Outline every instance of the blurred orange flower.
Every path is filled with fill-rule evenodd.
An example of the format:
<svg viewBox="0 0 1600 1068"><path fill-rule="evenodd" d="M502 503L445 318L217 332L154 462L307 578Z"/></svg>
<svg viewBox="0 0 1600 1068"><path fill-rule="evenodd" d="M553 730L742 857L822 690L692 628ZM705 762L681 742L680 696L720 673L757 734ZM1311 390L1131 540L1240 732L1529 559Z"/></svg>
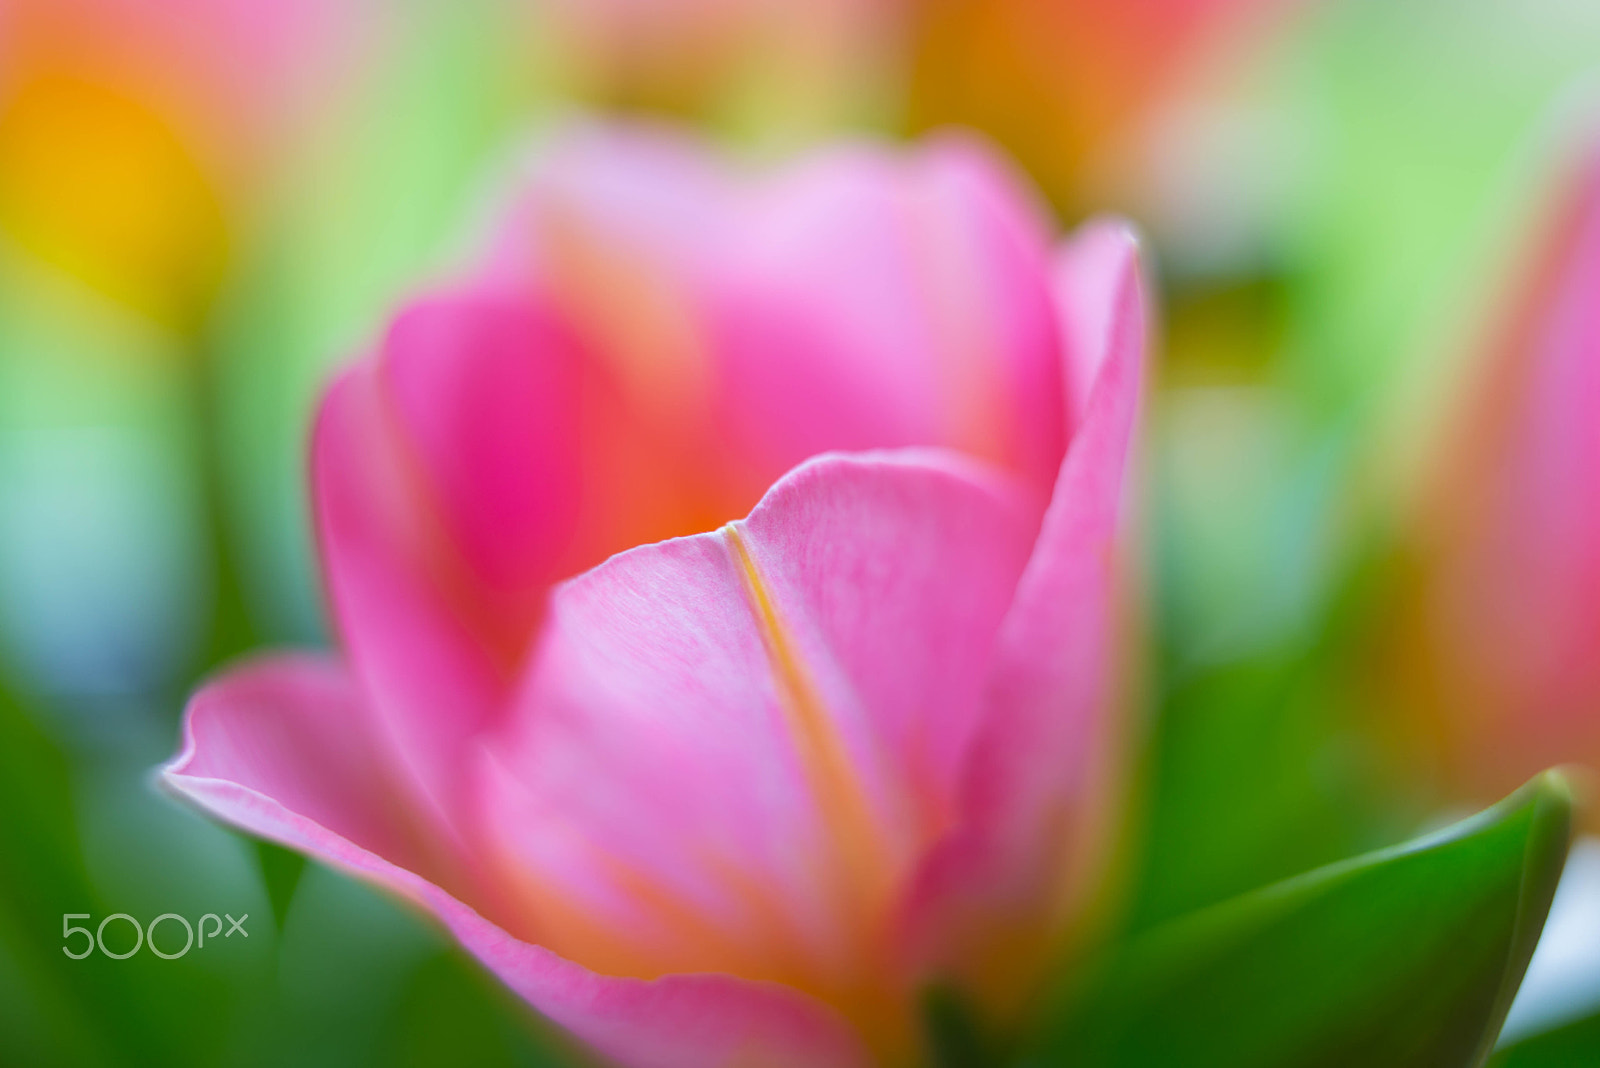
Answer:
<svg viewBox="0 0 1600 1068"><path fill-rule="evenodd" d="M1284 0L1001 0L920 0L913 16L908 118L913 131L956 122L980 128L1000 142L1035 178L1060 208L1081 211L1090 171L1137 130L1139 120L1180 79L1203 49Z"/></svg>

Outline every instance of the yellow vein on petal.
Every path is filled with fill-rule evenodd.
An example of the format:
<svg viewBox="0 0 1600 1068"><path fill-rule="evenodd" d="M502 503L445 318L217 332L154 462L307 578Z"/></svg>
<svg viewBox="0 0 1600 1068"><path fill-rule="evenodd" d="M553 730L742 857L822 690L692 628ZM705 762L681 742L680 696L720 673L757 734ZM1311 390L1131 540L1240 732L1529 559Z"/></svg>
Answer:
<svg viewBox="0 0 1600 1068"><path fill-rule="evenodd" d="M738 526L731 524L724 528L728 545L737 564L773 670L775 687L806 781L816 801L833 855L824 859L821 868L832 880L846 919L863 947L874 943L878 916L892 888L894 850L884 841L868 795L846 745L810 677Z"/></svg>

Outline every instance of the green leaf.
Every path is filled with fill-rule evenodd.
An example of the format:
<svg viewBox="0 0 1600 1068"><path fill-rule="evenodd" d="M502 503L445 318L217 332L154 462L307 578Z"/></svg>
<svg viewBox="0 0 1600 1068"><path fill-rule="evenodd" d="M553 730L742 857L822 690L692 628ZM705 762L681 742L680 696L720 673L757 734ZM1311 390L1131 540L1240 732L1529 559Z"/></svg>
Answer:
<svg viewBox="0 0 1600 1068"><path fill-rule="evenodd" d="M275 925L281 929L284 923L295 891L305 870L306 862L304 855L268 841L257 839L254 844L263 884L267 892L272 908Z"/></svg>
<svg viewBox="0 0 1600 1068"><path fill-rule="evenodd" d="M1184 562L1188 537L1177 502L1158 503L1167 532L1160 571L1160 615L1168 621L1155 665L1160 684L1153 690L1155 720L1144 760L1144 791L1133 834L1135 858L1123 930L1133 934L1314 869L1400 841L1427 812L1414 767L1401 760L1392 738L1394 711L1374 701L1371 683L1373 633L1393 609L1394 564L1386 543L1374 532L1348 551L1311 619L1298 628L1275 623L1282 637L1262 647L1231 656L1197 655L1196 648L1215 632L1214 620L1185 609L1183 588L1203 579L1185 576L1185 571L1209 572L1214 564L1204 555ZM1191 614L1206 638L1178 625ZM1269 606L1259 606L1237 610L1273 613ZM1288 481L1302 487L1309 476L1298 475Z"/></svg>
<svg viewBox="0 0 1600 1068"><path fill-rule="evenodd" d="M1388 827L1378 763L1329 679L1339 677L1305 656L1262 657L1211 668L1174 686L1163 698L1149 761L1147 811L1144 817L1138 875L1126 920L1131 930L1143 930L1304 872L1400 839L1404 830Z"/></svg>
<svg viewBox="0 0 1600 1068"><path fill-rule="evenodd" d="M1498 1052L1491 1062L1492 1068L1589 1068L1600 1063L1600 1013L1590 1016L1523 1040Z"/></svg>
<svg viewBox="0 0 1600 1068"><path fill-rule="evenodd" d="M1489 1054L1539 934L1571 840L1571 796L1559 774L1546 773L1491 810L1418 841L1315 871L1172 921L1131 942L1061 995L1056 1011L1021 1063L1096 1068L1226 1065L1230 1068L1452 1068L1481 1065Z"/></svg>

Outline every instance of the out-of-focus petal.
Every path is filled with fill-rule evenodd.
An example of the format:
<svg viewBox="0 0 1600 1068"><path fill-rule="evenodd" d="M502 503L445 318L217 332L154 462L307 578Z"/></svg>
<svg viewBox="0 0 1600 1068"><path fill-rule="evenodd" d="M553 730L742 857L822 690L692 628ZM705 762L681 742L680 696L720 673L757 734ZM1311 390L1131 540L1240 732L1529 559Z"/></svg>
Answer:
<svg viewBox="0 0 1600 1068"><path fill-rule="evenodd" d="M1047 222L1022 185L977 142L949 137L906 159L864 146L837 150L752 190L750 217L713 283L720 423L754 450L756 477L826 449L941 444L1003 465L1050 485L1064 447L1058 338L1052 313Z"/></svg>
<svg viewBox="0 0 1600 1068"><path fill-rule="evenodd" d="M1128 306L1130 301L1142 304L1142 295L1129 288L1138 286L1137 240L1123 223L1112 220L1094 220L1076 231L1057 255L1054 266L1054 307L1063 339L1065 376L1071 423L1075 428L1082 424L1103 366L1117 348L1120 332L1141 331L1127 340L1137 350L1143 345L1144 308ZM1128 397L1137 398L1141 376L1136 373ZM1136 372L1142 367L1142 350L1132 356Z"/></svg>
<svg viewBox="0 0 1600 1068"><path fill-rule="evenodd" d="M434 913L466 948L529 1002L602 1053L626 1065L644 1068L695 1068L757 1064L801 1068L866 1065L867 1059L849 1028L826 1008L791 990L720 975L674 976L652 981L603 976L514 937L429 879L426 841L409 826L402 798L385 783L383 740L373 735L357 711L360 700L350 675L333 661L297 655L247 664L197 693L188 710L184 750L162 771L165 785L225 821L296 849L399 893Z"/></svg>
<svg viewBox="0 0 1600 1068"><path fill-rule="evenodd" d="M1083 883L1098 873L1086 867L1105 821L1109 722L1116 686L1115 560L1126 468L1136 420L1142 377L1146 320L1134 237L1121 227L1102 223L1083 232L1062 252L1060 312L1081 348L1071 357L1097 369L1079 430L1064 460L1040 535L997 640L982 724L968 761L964 798L966 825L936 852L922 874L908 917L909 937L942 968L959 956L962 969L999 1002L1026 988L1068 919Z"/></svg>
<svg viewBox="0 0 1600 1068"><path fill-rule="evenodd" d="M1098 369L1080 429L1063 464L1040 535L998 640L984 737L970 767L969 797L973 818L1003 831L1023 851L1048 838L1045 832L1062 807L1079 803L1100 751L1094 735L1103 727L1113 689L1115 664L1113 605L1117 538L1143 375L1146 317L1134 236L1119 226L1092 228L1063 251L1067 280L1058 293L1064 320L1098 319L1105 324L1092 359ZM1071 284L1085 277L1116 279L1111 293ZM1096 265L1089 271L1082 259L1091 257Z"/></svg>
<svg viewBox="0 0 1600 1068"><path fill-rule="evenodd" d="M1422 690L1407 696L1407 705L1425 708L1435 719L1456 788L1491 797L1542 767L1575 760L1600 765L1600 476L1600 153L1592 149L1569 193L1550 220L1548 239L1506 328L1495 340L1478 405L1452 442L1449 467L1412 531L1423 593L1416 623L1421 647L1406 650L1403 670L1421 674Z"/></svg>
<svg viewBox="0 0 1600 1068"><path fill-rule="evenodd" d="M578 509L577 362L571 340L533 305L516 300L478 297L426 301L410 305L393 328L382 357L383 374L405 435L440 508L442 519L480 597L509 604L481 606L505 617L504 626L520 642L573 532Z"/></svg>
<svg viewBox="0 0 1600 1068"><path fill-rule="evenodd" d="M312 457L316 516L334 615L356 670L415 782L448 819L457 805L464 741L489 725L518 673L577 516L576 357L569 340L529 303L478 295L418 303L398 319L378 359L360 362L332 385L319 415Z"/></svg>
<svg viewBox="0 0 1600 1068"><path fill-rule="evenodd" d="M671 459L668 471L650 478L610 481L685 486L676 496L698 498L685 515L743 515L782 473L821 451L918 446L954 447L1051 485L1069 434L1060 408L1061 361L1052 301L1048 219L1019 179L977 142L950 136L908 156L861 144L837 148L790 168L741 170L661 128L578 129L554 139L535 160L524 202L491 258L490 279L517 279L550 295L616 383L637 453ZM639 543L614 533L606 540L609 552ZM695 533L687 526L654 535Z"/></svg>
<svg viewBox="0 0 1600 1068"><path fill-rule="evenodd" d="M562 587L553 598L547 636L512 731L492 747L485 810L502 838L503 871L521 873L533 937L571 958L612 973L642 975L714 970L788 983L843 1007L879 1048L907 1048L909 1026L886 969L887 936L906 873L950 820L960 759L981 699L989 651L1029 551L1040 513L1028 494L998 472L947 453L919 452L819 458L783 479L746 520L718 532L632 550Z"/></svg>
<svg viewBox="0 0 1600 1068"><path fill-rule="evenodd" d="M643 126L576 126L553 138L537 156L506 224L500 228L481 278L493 288L518 287L557 309L585 352L583 506L575 553L562 575L576 574L627 548L676 536L704 532L746 513L783 469L773 470L759 487L734 490L728 475L742 464L746 448L716 423L712 409L713 359L709 346L703 282L709 262L738 237L740 193L734 174L691 140L660 129Z"/></svg>

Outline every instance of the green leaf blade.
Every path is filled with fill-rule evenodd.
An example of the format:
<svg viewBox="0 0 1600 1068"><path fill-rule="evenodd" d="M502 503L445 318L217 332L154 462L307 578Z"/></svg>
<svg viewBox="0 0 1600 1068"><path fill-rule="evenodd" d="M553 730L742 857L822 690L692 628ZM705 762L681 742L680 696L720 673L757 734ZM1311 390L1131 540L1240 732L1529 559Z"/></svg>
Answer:
<svg viewBox="0 0 1600 1068"><path fill-rule="evenodd" d="M1433 836L1315 871L1172 921L1133 942L1067 995L1059 1013L1023 1064L1102 1068L1168 1065L1244 1068L1334 1068L1358 1063L1368 1068L1460 1068L1482 1064L1489 1054L1544 922L1571 838L1571 795L1562 776L1548 772L1499 805Z"/></svg>
<svg viewBox="0 0 1600 1068"><path fill-rule="evenodd" d="M1600 1014L1594 1014L1524 1039L1501 1050L1490 1063L1493 1068L1589 1068L1600 1063Z"/></svg>

